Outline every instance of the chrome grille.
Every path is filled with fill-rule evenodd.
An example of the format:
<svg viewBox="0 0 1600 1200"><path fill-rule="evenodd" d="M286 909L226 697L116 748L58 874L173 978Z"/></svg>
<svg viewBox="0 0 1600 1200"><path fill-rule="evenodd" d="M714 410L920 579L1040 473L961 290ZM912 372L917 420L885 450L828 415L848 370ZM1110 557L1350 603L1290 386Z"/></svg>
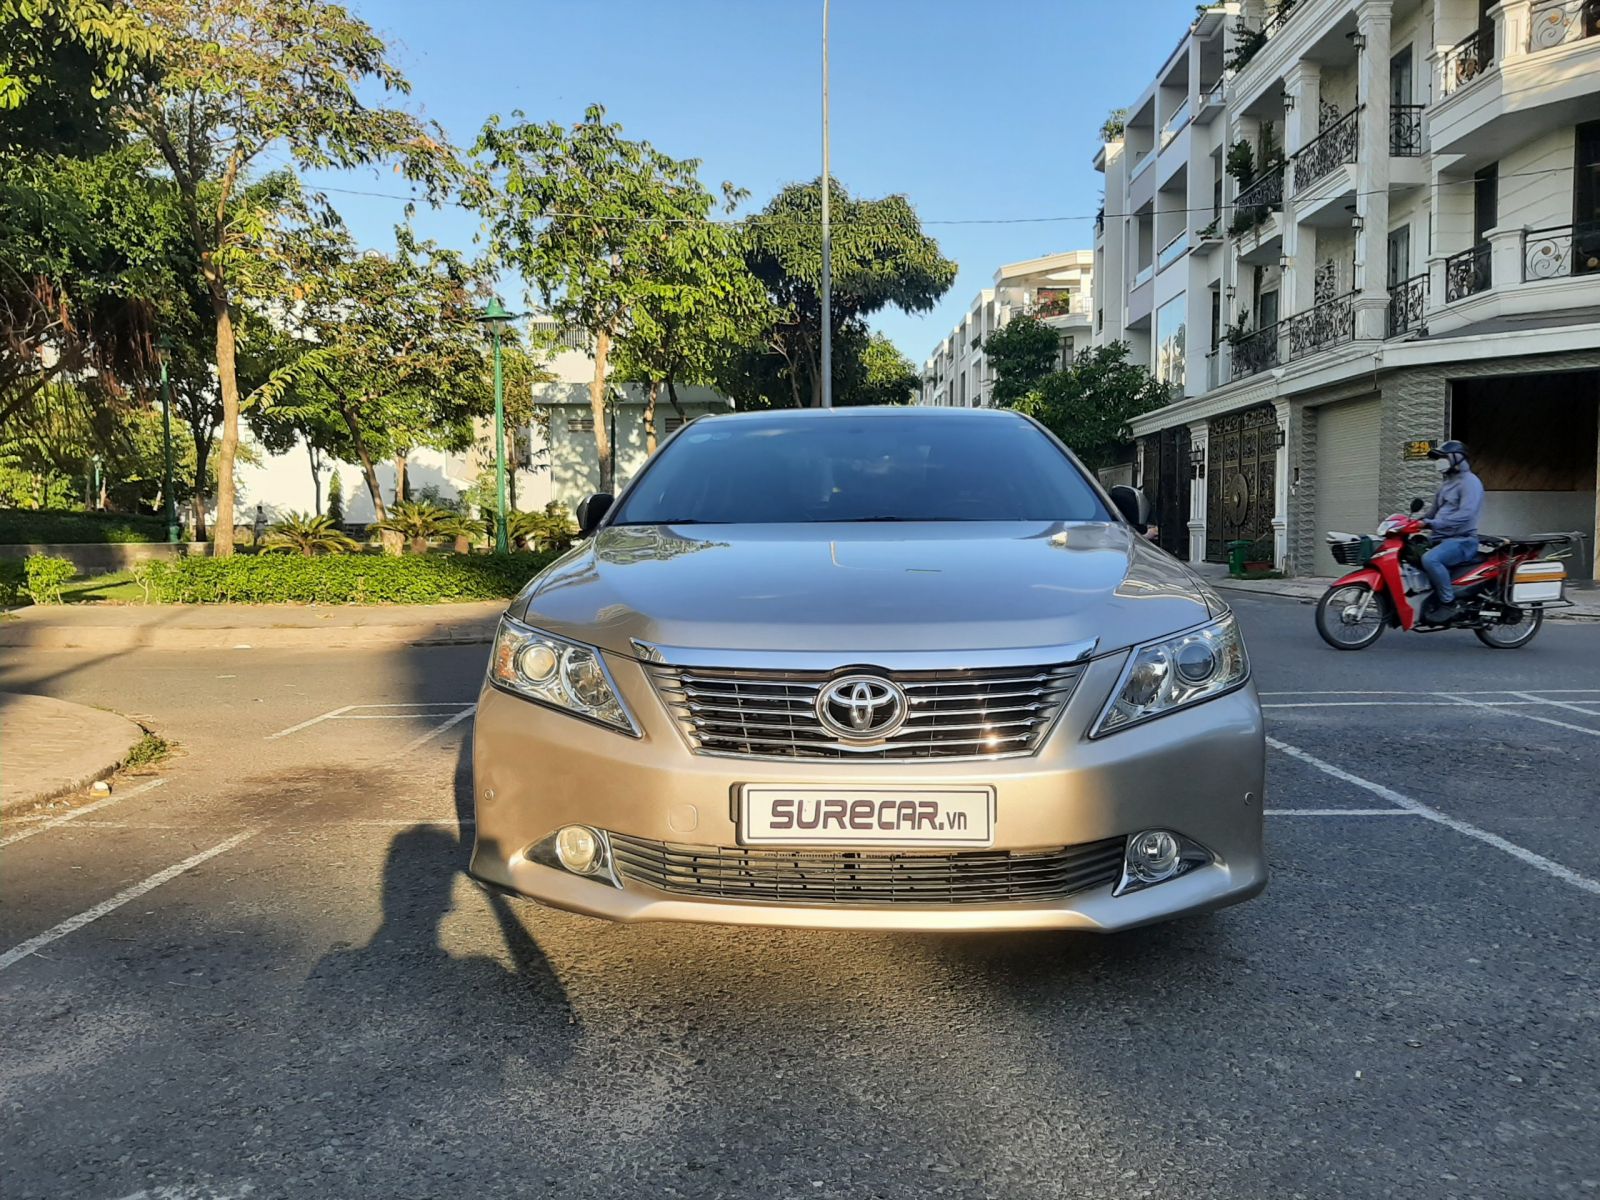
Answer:
<svg viewBox="0 0 1600 1200"><path fill-rule="evenodd" d="M881 759L906 760L1004 756L1034 752L1070 695L1084 667L1067 665L880 673L905 690L908 716L901 727L882 742L859 746L840 741L823 726L816 711L819 691L844 672L806 672L716 668L652 667L655 684L696 750L705 753L781 759Z"/></svg>
<svg viewBox="0 0 1600 1200"><path fill-rule="evenodd" d="M665 843L612 833L608 835L614 861L626 879L666 892L710 899L826 905L979 904L1052 900L1099 886L1114 884L1120 876L1126 840L1117 838L1077 846L1023 851L966 851L946 853L728 848Z"/></svg>

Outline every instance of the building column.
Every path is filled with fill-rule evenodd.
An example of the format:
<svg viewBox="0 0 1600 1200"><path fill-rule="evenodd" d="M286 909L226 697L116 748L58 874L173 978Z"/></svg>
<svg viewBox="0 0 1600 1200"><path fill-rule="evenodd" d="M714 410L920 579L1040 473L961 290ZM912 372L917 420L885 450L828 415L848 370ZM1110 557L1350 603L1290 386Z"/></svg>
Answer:
<svg viewBox="0 0 1600 1200"><path fill-rule="evenodd" d="M1387 332L1388 291L1386 283L1390 172L1390 114L1389 73L1391 53L1391 0L1362 0L1357 11L1357 32L1364 45L1358 52L1358 149L1356 167L1357 224L1355 266L1355 337L1381 340Z"/></svg>
<svg viewBox="0 0 1600 1200"><path fill-rule="evenodd" d="M1494 290L1501 290L1521 284L1523 268L1523 229L1519 227L1498 227L1485 234L1490 246L1490 287Z"/></svg>
<svg viewBox="0 0 1600 1200"><path fill-rule="evenodd" d="M1206 546L1206 522L1207 470L1209 463L1208 423L1202 420L1188 422L1191 450L1199 449L1203 464L1199 477L1191 479L1190 500L1190 516L1187 523L1189 534L1189 562L1194 563L1204 562Z"/></svg>
<svg viewBox="0 0 1600 1200"><path fill-rule="evenodd" d="M1288 517L1290 486L1290 457L1288 439L1291 405L1289 399L1273 400L1277 428L1282 441L1275 453L1274 496L1274 514L1271 521L1274 545L1274 565L1277 570L1287 571L1289 555L1288 542Z"/></svg>
<svg viewBox="0 0 1600 1200"><path fill-rule="evenodd" d="M1281 317L1308 311L1313 306L1316 259L1316 230L1298 222L1290 193L1294 183L1292 166L1288 181L1290 186L1285 188L1283 247L1284 267L1281 288ZM1284 92L1293 100L1285 121L1285 152L1291 157L1318 136L1318 117L1321 103L1320 64L1309 61L1299 61L1285 75Z"/></svg>

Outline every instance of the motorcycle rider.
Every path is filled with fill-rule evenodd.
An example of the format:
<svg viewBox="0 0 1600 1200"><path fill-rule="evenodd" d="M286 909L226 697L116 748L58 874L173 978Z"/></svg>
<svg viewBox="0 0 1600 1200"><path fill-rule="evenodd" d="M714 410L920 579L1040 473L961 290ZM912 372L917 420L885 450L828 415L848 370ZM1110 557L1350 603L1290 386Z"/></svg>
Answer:
<svg viewBox="0 0 1600 1200"><path fill-rule="evenodd" d="M1478 546L1478 523L1484 496L1483 484L1470 468L1465 446L1458 440L1447 440L1428 452L1443 478L1432 503L1423 515L1422 523L1434 535L1435 543L1423 556L1422 565L1433 586L1433 601L1425 617L1433 623L1443 623L1459 615L1460 608L1455 599L1451 569L1475 559Z"/></svg>

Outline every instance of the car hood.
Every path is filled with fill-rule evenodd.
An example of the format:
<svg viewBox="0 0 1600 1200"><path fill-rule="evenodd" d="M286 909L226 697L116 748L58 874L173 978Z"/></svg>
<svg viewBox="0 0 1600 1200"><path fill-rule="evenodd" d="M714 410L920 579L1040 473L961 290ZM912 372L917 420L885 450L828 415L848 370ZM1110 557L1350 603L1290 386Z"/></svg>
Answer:
<svg viewBox="0 0 1600 1200"><path fill-rule="evenodd" d="M1185 567L1119 523L1000 523L891 523L711 526L626 526L603 529L535 578L511 606L510 614L536 627L625 654L637 654L636 642L669 647L746 651L816 651L855 654L924 650L977 651L1095 643L1099 654L1200 624L1226 606Z"/></svg>

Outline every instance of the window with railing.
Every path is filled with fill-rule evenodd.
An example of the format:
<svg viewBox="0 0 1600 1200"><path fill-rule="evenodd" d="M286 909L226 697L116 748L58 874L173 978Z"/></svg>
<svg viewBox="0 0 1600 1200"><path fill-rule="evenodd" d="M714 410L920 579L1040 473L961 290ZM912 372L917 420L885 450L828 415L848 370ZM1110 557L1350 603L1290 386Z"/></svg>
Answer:
<svg viewBox="0 0 1600 1200"><path fill-rule="evenodd" d="M1493 25L1485 25L1458 43L1447 52L1443 65L1443 93L1448 96L1466 84L1471 82L1486 72L1493 62Z"/></svg>
<svg viewBox="0 0 1600 1200"><path fill-rule="evenodd" d="M1189 251L1189 241L1187 231L1182 231L1173 238L1160 250L1157 260L1157 270L1163 270L1179 260Z"/></svg>
<svg viewBox="0 0 1600 1200"><path fill-rule="evenodd" d="M1354 291L1317 303L1307 311L1290 316L1279 323L1285 328L1289 359L1294 360L1328 347L1353 340L1354 336Z"/></svg>
<svg viewBox="0 0 1600 1200"><path fill-rule="evenodd" d="M1452 303L1489 289L1492 282L1490 246L1489 242L1481 242L1445 259L1445 303Z"/></svg>
<svg viewBox="0 0 1600 1200"><path fill-rule="evenodd" d="M1419 104L1392 104L1390 114L1390 155L1396 157L1420 157L1423 153L1423 114L1426 106Z"/></svg>
<svg viewBox="0 0 1600 1200"><path fill-rule="evenodd" d="M1429 276L1423 273L1391 285L1386 325L1386 336L1393 338L1422 328L1429 286Z"/></svg>
<svg viewBox="0 0 1600 1200"><path fill-rule="evenodd" d="M1359 126L1358 119L1361 105L1329 125L1294 155L1293 185L1296 196L1303 193L1342 165L1356 162L1359 143Z"/></svg>
<svg viewBox="0 0 1600 1200"><path fill-rule="evenodd" d="M1522 243L1522 277L1524 282L1600 273L1600 220L1524 231Z"/></svg>
<svg viewBox="0 0 1600 1200"><path fill-rule="evenodd" d="M1530 7L1528 49L1530 53L1553 48L1583 39L1600 36L1600 0L1535 0Z"/></svg>
<svg viewBox="0 0 1600 1200"><path fill-rule="evenodd" d="M1280 360L1279 351L1280 327L1276 322L1254 332L1230 337L1230 379L1237 380L1279 365Z"/></svg>

